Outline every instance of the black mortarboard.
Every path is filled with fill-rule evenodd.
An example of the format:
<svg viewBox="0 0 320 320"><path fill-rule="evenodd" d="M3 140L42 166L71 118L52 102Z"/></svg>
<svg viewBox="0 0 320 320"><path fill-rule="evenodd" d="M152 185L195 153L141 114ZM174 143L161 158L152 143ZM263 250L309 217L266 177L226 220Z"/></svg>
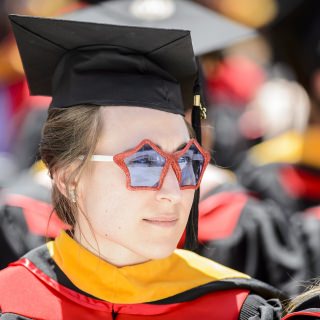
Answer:
<svg viewBox="0 0 320 320"><path fill-rule="evenodd" d="M208 9L203 6L187 0L110 0L67 14L62 18L67 19L81 21L94 21L100 23L131 26L147 27L171 29L175 29L190 30L195 54L200 55L213 51L222 49L236 42L254 35L255 31L248 27L234 21L218 13Z"/></svg>
<svg viewBox="0 0 320 320"><path fill-rule="evenodd" d="M189 31L145 28L121 26L25 16L11 15L10 17L27 78L31 94L52 96L52 107L66 107L79 104L112 105L127 105L148 107L184 115L184 109L189 108L193 103L193 87L197 72L197 66L195 60Z"/></svg>

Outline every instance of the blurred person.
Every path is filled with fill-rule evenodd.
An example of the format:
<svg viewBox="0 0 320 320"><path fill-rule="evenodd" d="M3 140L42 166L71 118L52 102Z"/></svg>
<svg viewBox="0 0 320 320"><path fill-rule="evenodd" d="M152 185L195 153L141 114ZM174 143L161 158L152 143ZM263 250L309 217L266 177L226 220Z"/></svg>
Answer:
<svg viewBox="0 0 320 320"><path fill-rule="evenodd" d="M15 181L10 183L2 192L0 208L0 269L7 267L8 264L18 259L32 249L44 243L49 239L55 238L62 230L68 228L56 215L51 204L51 184L46 167L41 162L37 162L30 169L22 171L16 178Z"/></svg>
<svg viewBox="0 0 320 320"><path fill-rule="evenodd" d="M279 3L285 13L268 26L264 31L272 45L273 49L273 61L287 64L294 72L296 79L306 90L311 100L311 122L319 123L319 92L317 82L317 76L319 69L319 55L320 27L319 18L320 6L319 1L315 0L305 1L298 0L294 1L278 0Z"/></svg>
<svg viewBox="0 0 320 320"><path fill-rule="evenodd" d="M23 70L18 51L9 26L9 21L7 17L8 12L14 12L22 14L31 14L35 12L39 15L54 15L62 6L71 1L63 0L53 1L55 2L45 0L43 1L30 0L26 1L6 1L2 0L0 9L1 17L0 54L1 58L0 63L0 156L2 164L7 163L5 159L10 159L7 166L2 166L2 170L0 170L0 188L6 186L21 170L26 168L25 164L21 165L25 158L23 153L15 155L13 151L15 147L17 137L20 133L20 129L25 119L33 108L33 101L30 101L26 82L24 77ZM46 108L49 103L49 98L43 98L41 104Z"/></svg>
<svg viewBox="0 0 320 320"><path fill-rule="evenodd" d="M206 74L208 99L210 104L225 105L229 105L235 108L244 108L253 98L265 79L265 74L262 68L259 67L255 62L244 56L237 54L230 56L226 56L216 63L216 67L210 72L207 70ZM206 61L203 57L204 63L206 68Z"/></svg>
<svg viewBox="0 0 320 320"><path fill-rule="evenodd" d="M270 55L269 66L267 66L267 72L272 76L280 62L282 66L293 70L293 75L305 86L306 81L302 81L303 75L309 73L309 79L311 79L312 71L315 67L317 59L315 54L317 45L319 38L319 4L315 1L304 2L299 0L291 1L284 0L274 1L263 1L258 8L254 1L242 1L238 2L230 0L226 1L198 1L233 18L251 25L253 20L269 16L269 19L263 19L257 24L253 24L260 27L265 26L259 29L262 35L267 37L267 41L271 41L272 55ZM247 126L250 127L250 123L246 122L243 127ZM250 133L257 136L257 132L252 131ZM242 135L242 127L238 136ZM236 130L231 127L231 132ZM314 108L312 108L312 114L314 114ZM309 95L310 90L306 89ZM250 12L255 12L255 14L250 14Z"/></svg>
<svg viewBox="0 0 320 320"><path fill-rule="evenodd" d="M235 53L228 55L222 51L220 54L209 54L202 57L202 63L204 67L204 75L206 83L206 89L208 100L208 122L213 126L213 156L217 165L233 170L238 166L242 159L244 152L259 140L261 136L246 136L241 132L240 121L241 117L249 103L265 80L266 74L262 67L250 58L243 55Z"/></svg>
<svg viewBox="0 0 320 320"><path fill-rule="evenodd" d="M247 135L258 133L266 142L252 148L250 155L253 159L252 161L262 164L270 162L283 161L295 162L295 156L288 153L298 152L295 144L299 144L295 137L303 137L303 134L308 130L308 126L310 113L310 100L306 92L301 85L294 81L276 78L268 81L263 84L249 104L246 111L240 121L242 131ZM288 147L292 138L292 147L286 148L280 148L281 142L279 142L279 148L276 148L278 141L283 141L283 145L288 140ZM272 149L277 149L277 152L271 152Z"/></svg>
<svg viewBox="0 0 320 320"><path fill-rule="evenodd" d="M255 37L244 40L226 48L219 56L209 55L203 57L203 62L206 75L207 84L207 88L210 104L214 105L210 108L209 116L215 128L215 148L217 151L217 164L231 169L235 170L242 158L244 152L250 147L260 141L260 136L253 135L249 137L245 137L240 128L239 120L247 104L249 103L265 80L267 75L264 69L268 64L270 60L270 50L266 42L261 35L256 35ZM258 5L253 1L218 1L196 0L200 3L212 9L217 11L234 20L257 28L269 23L277 15L277 6L276 1L268 0L262 2Z"/></svg>
<svg viewBox="0 0 320 320"><path fill-rule="evenodd" d="M304 210L309 207L319 204L320 196L318 187L320 183L319 143L320 131L317 126L308 126L310 106L310 101L304 89L296 83L283 80L276 80L265 84L258 94L247 113L242 118L242 127L247 131L261 131L266 140L251 149L239 169L238 173L241 183L250 190L256 193L258 197L275 201L282 209L290 213Z"/></svg>
<svg viewBox="0 0 320 320"><path fill-rule="evenodd" d="M250 131L252 122L256 126L255 130L263 132L265 141L251 149L237 172L240 182L257 197L265 201L270 201L280 207L282 214L286 216L289 226L294 228L297 236L300 240L301 246L305 248L305 258L308 263L308 273L310 278L319 276L320 257L318 250L320 223L319 215L316 214L320 201L320 156L319 151L320 127L314 124L309 126L310 100L305 90L295 82L283 80L276 80L265 84L253 102L248 112L243 118L243 128Z"/></svg>
<svg viewBox="0 0 320 320"><path fill-rule="evenodd" d="M0 273L0 295L1 317L60 319L126 319L149 318L170 319L177 318L236 319L244 316L267 319L278 319L280 308L275 300L269 303L259 296L259 289L267 299L276 295L274 290L237 272L217 264L186 250L174 250L183 231L186 227L186 248L192 248L196 240L197 202L201 178L209 160L209 155L196 140L183 118L184 112L191 103L195 105L192 119L196 137L200 140L200 112L196 79L197 71L189 31L140 28L91 23L12 16L16 34L24 61L32 93L52 94L53 98L44 130L41 146L41 156L48 167L53 180L54 206L60 218L72 226L71 232L64 232L54 241L33 251ZM43 56L42 64L36 69L30 67L33 61L40 62ZM28 25L28 33L20 34L21 26ZM47 82L42 76L46 64ZM31 37L35 47L27 46Z"/></svg>
<svg viewBox="0 0 320 320"><path fill-rule="evenodd" d="M235 182L223 182L210 189L201 199L199 207L199 246L196 252L206 257L252 276L253 277L277 287L290 296L298 294L301 290L299 283L310 279L313 274L310 266L312 262L306 251L307 247L299 227L296 223L291 222L290 217L286 214L272 201L262 201L256 198L248 191ZM203 186L207 185L204 180Z"/></svg>

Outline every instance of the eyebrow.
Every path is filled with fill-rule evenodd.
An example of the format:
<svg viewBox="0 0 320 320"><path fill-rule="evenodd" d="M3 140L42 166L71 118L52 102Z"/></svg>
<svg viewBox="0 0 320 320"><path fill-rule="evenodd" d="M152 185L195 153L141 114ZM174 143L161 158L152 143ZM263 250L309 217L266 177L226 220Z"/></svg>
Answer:
<svg viewBox="0 0 320 320"><path fill-rule="evenodd" d="M102 160L98 160L98 157L102 156L103 157L110 158L109 161L111 161L113 157L113 154L112 156L96 154L92 156L95 158L93 159L97 159L93 161L104 161ZM185 142L179 145L173 152L173 153L181 150L190 142L188 141L189 142ZM164 150L159 145L154 143L156 147L157 146L160 150ZM130 149L128 149L123 152L126 152L132 150L132 148Z"/></svg>

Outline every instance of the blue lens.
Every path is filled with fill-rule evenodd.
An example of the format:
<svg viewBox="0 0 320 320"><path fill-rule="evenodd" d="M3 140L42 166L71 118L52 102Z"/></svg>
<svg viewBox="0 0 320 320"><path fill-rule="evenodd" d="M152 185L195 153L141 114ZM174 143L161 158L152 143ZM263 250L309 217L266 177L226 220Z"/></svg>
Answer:
<svg viewBox="0 0 320 320"><path fill-rule="evenodd" d="M134 154L126 158L124 161L130 173L131 183L132 187L158 187L162 171L166 161L162 156L149 145L146 144Z"/></svg>
<svg viewBox="0 0 320 320"><path fill-rule="evenodd" d="M196 146L197 145L192 144L190 147L178 160L182 175L181 180L181 186L193 186L197 185L198 181L199 181L203 166L205 161L203 156L199 150Z"/></svg>

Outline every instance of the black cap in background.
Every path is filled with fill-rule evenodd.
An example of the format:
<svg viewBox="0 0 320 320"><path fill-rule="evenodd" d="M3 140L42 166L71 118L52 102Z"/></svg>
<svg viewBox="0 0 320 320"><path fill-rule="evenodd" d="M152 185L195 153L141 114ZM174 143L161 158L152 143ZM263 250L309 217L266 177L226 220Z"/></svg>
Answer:
<svg viewBox="0 0 320 320"><path fill-rule="evenodd" d="M110 0L71 13L62 17L66 19L81 21L94 21L98 23L132 26L174 29L190 30L195 54L200 55L213 51L222 49L236 42L255 35L255 30L234 21L191 1L183 0Z"/></svg>

